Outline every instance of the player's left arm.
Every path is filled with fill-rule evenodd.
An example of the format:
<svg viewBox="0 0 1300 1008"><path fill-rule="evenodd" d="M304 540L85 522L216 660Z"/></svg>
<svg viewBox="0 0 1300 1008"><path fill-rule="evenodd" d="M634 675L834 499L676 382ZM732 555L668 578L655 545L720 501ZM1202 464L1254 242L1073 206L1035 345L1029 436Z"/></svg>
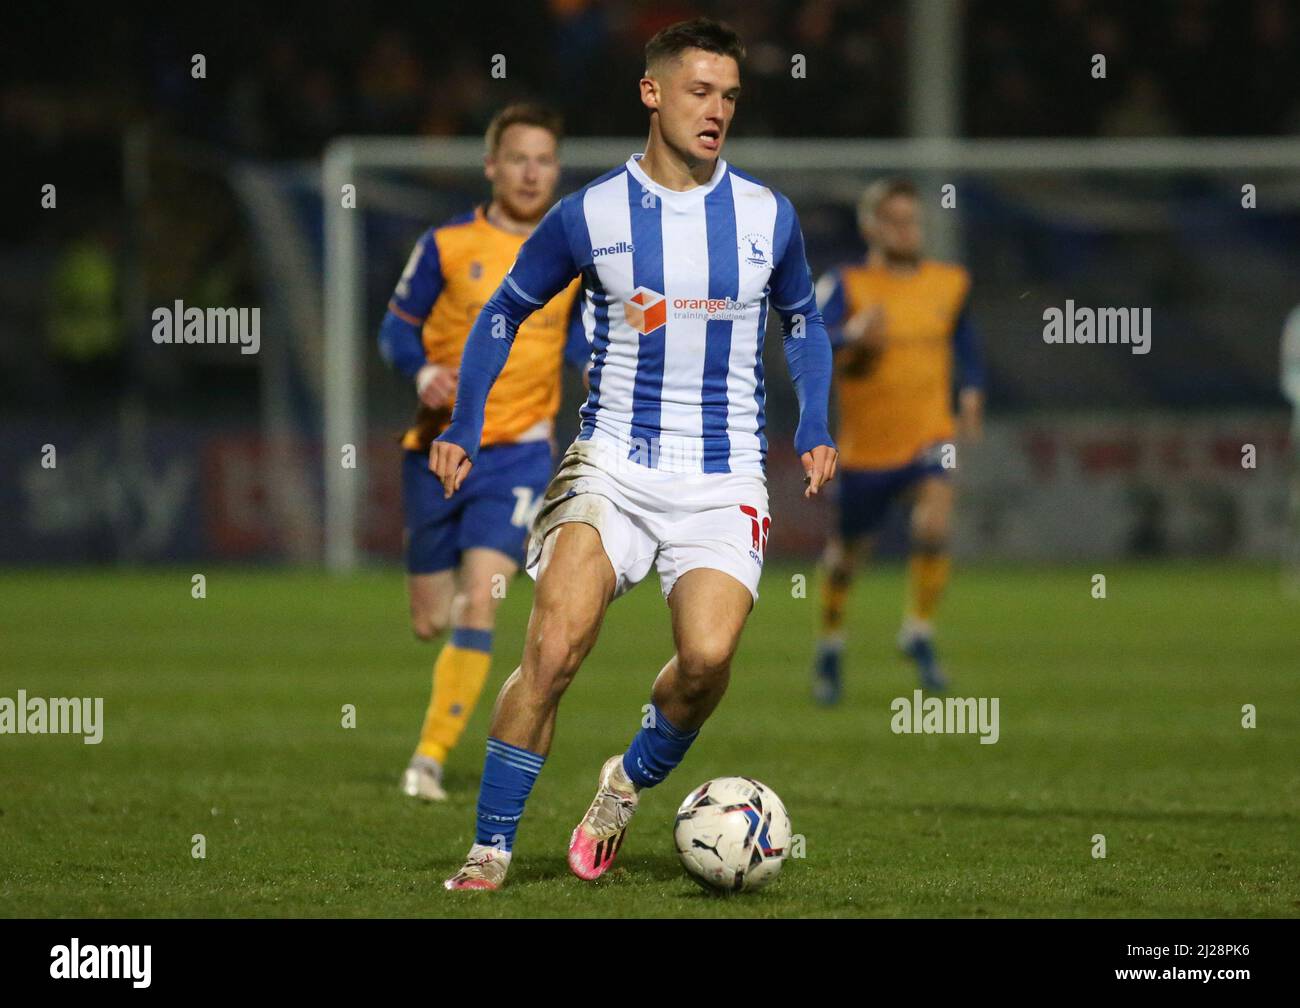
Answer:
<svg viewBox="0 0 1300 1008"><path fill-rule="evenodd" d="M486 403L490 390L504 367L520 324L567 286L578 273L564 219L567 204L563 201L554 205L523 244L513 264L473 324L463 349L458 375L458 390L450 424L430 447L430 469L437 475L448 498L461 486L475 460L481 441Z"/></svg>
<svg viewBox="0 0 1300 1008"><path fill-rule="evenodd" d="M978 442L982 436L986 375L980 338L971 318L970 299L968 295L954 328L953 341L955 368L958 392L958 423L962 439L971 442Z"/></svg>
<svg viewBox="0 0 1300 1008"><path fill-rule="evenodd" d="M774 246L775 264L771 275L769 293L772 305L782 319L784 352L799 403L800 415L794 443L805 469L807 486L805 496L816 494L822 485L834 476L837 463L837 451L830 433L828 416L832 365L831 342L816 298L799 223L793 208L784 196L778 196L778 212Z"/></svg>
<svg viewBox="0 0 1300 1008"><path fill-rule="evenodd" d="M586 332L582 316L584 296L580 286L575 293L572 304L563 356L565 363L581 375L585 385L587 385L591 361L591 344Z"/></svg>

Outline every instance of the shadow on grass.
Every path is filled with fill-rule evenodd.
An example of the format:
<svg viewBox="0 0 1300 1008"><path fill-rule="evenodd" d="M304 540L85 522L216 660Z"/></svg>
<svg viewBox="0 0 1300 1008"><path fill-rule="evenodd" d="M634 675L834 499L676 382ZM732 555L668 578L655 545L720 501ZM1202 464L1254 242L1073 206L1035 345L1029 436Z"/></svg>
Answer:
<svg viewBox="0 0 1300 1008"><path fill-rule="evenodd" d="M575 891L587 890L596 891L678 883L680 888L674 890L673 897L704 905L725 903L742 895L747 902L754 901L756 911L767 897L781 898L776 890L766 889L738 894L706 890L688 877L676 855L645 855L627 859L626 863L612 869L596 882L583 882L571 874L566 859L555 856L529 859L528 864L520 863L517 875L512 868L510 884L521 886L562 883L571 883Z"/></svg>
<svg viewBox="0 0 1300 1008"><path fill-rule="evenodd" d="M621 857L621 862L595 882L584 882L572 874L565 857L553 856L531 857L512 867L511 884L526 884L544 882L568 881L577 886L589 886L593 888L617 886L624 884L642 884L649 882L686 881L680 862L675 855L648 855Z"/></svg>

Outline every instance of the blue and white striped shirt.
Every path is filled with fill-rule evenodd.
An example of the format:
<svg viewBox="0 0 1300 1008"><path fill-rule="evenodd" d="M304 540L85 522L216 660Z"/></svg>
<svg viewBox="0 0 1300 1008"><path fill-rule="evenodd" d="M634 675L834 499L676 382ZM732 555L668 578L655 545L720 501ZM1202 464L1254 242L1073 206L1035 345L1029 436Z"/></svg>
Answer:
<svg viewBox="0 0 1300 1008"><path fill-rule="evenodd" d="M611 440L633 462L674 472L763 472L766 453L763 343L769 302L783 319L784 345L801 408L795 447L801 453L831 442L827 421L832 349L816 301L797 217L788 199L719 159L708 183L683 192L669 190L647 177L636 156L555 204L523 245L513 266L473 327L463 354L453 422L441 439L457 443L473 457L478 447L483 405L520 322L581 273L584 288L583 321L592 349L589 396L582 408L579 439Z"/></svg>

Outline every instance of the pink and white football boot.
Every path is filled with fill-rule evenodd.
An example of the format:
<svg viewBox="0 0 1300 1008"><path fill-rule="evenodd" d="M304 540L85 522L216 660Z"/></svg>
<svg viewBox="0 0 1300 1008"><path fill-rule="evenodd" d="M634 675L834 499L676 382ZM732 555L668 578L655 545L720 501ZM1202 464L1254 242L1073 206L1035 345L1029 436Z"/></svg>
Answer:
<svg viewBox="0 0 1300 1008"><path fill-rule="evenodd" d="M493 846L476 843L472 846L464 864L456 874L444 881L444 888L448 890L496 890L503 885L512 855Z"/></svg>
<svg viewBox="0 0 1300 1008"><path fill-rule="evenodd" d="M610 868L623 842L628 824L637 807L639 799L638 790L623 770L621 754L607 760L602 767L597 794L582 820L572 833L567 861L573 873L583 880L596 880Z"/></svg>

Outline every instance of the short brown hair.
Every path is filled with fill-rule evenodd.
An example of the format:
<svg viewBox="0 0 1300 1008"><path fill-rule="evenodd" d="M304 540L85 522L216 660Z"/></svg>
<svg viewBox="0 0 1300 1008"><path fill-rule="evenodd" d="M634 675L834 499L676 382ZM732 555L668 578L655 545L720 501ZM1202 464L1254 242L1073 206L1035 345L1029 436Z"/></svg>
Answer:
<svg viewBox="0 0 1300 1008"><path fill-rule="evenodd" d="M521 124L533 126L545 129L553 135L558 143L563 138L563 120L561 115L549 107L539 103L525 102L517 102L509 105L502 109L493 117L486 130L485 135L486 148L489 155L495 154L500 144L502 135L509 126Z"/></svg>
<svg viewBox="0 0 1300 1008"><path fill-rule="evenodd" d="M738 34L727 25L705 17L698 17L668 26L653 36L645 46L646 73L653 66L667 59L678 57L683 51L693 48L733 58L739 64L744 60L746 53L744 45Z"/></svg>
<svg viewBox="0 0 1300 1008"><path fill-rule="evenodd" d="M857 207L859 226L864 225L867 220L874 215L882 204L892 197L901 195L916 199L919 194L916 184L910 178L896 176L878 179L867 186L860 199Z"/></svg>

